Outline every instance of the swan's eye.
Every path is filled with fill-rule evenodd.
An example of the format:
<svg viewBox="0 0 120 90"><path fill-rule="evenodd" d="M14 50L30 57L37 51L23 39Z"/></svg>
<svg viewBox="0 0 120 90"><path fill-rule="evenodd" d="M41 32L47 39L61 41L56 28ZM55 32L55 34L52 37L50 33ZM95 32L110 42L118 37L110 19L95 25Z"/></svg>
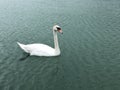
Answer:
<svg viewBox="0 0 120 90"><path fill-rule="evenodd" d="M55 27L58 29L56 30L61 30L61 28L59 27Z"/></svg>

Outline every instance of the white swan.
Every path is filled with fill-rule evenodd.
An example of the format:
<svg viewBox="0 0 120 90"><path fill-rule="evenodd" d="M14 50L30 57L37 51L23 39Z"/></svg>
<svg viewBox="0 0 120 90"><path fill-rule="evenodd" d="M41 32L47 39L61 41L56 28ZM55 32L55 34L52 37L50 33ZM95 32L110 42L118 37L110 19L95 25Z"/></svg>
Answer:
<svg viewBox="0 0 120 90"><path fill-rule="evenodd" d="M29 44L25 45L18 42L17 43L21 48L22 49L27 53L31 54L29 55L42 56L56 56L60 55L60 50L58 42L57 31L61 33L63 33L60 27L61 26L56 25L54 26L53 27L54 44L54 48L51 47L47 45L43 44L36 43L34 44Z"/></svg>

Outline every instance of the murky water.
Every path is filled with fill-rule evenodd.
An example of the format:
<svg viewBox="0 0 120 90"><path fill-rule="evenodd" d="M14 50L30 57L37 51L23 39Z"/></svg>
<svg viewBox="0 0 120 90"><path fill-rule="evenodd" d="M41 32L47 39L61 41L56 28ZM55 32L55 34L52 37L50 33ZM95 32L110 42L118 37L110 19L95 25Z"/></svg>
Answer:
<svg viewBox="0 0 120 90"><path fill-rule="evenodd" d="M0 3L0 90L120 90L120 1L118 0L57 0L25 0L1 0ZM61 56L48 58L44 57L29 57L23 61L19 61L25 54L19 47L16 43L18 41L25 44L32 43L42 43L47 44L53 47L53 42L52 27L55 23L62 27L64 34L62 35L59 34L59 41L61 52Z"/></svg>

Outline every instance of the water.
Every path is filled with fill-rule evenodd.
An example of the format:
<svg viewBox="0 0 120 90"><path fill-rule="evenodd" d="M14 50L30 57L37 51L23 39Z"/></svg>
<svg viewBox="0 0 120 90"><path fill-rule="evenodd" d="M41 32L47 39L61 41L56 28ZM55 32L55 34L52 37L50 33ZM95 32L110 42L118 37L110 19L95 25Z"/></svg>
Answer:
<svg viewBox="0 0 120 90"><path fill-rule="evenodd" d="M120 1L118 0L67 0L22 0L0 0L0 90L120 90ZM16 43L18 41L25 44L31 43L35 43L37 42L47 44L53 47L52 25L57 24L62 27L64 34L62 35L59 34L59 42L61 50L61 56L48 58L44 57L29 57L23 61L19 61L24 55L23 51L19 47Z"/></svg>

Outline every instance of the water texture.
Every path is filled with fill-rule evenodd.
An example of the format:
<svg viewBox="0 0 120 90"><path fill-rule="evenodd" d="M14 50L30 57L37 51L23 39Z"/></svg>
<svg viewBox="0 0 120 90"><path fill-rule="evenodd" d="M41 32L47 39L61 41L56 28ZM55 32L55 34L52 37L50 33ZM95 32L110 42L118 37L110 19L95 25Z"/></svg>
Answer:
<svg viewBox="0 0 120 90"><path fill-rule="evenodd" d="M0 90L120 90L120 0L0 0ZM34 43L42 43L47 44L53 47L53 42L52 27L55 23L62 27L64 34L62 35L59 34L59 41L61 52L61 56L48 58L46 57L38 57L34 56L22 61L20 60L25 54L16 43L18 41L25 44Z"/></svg>

